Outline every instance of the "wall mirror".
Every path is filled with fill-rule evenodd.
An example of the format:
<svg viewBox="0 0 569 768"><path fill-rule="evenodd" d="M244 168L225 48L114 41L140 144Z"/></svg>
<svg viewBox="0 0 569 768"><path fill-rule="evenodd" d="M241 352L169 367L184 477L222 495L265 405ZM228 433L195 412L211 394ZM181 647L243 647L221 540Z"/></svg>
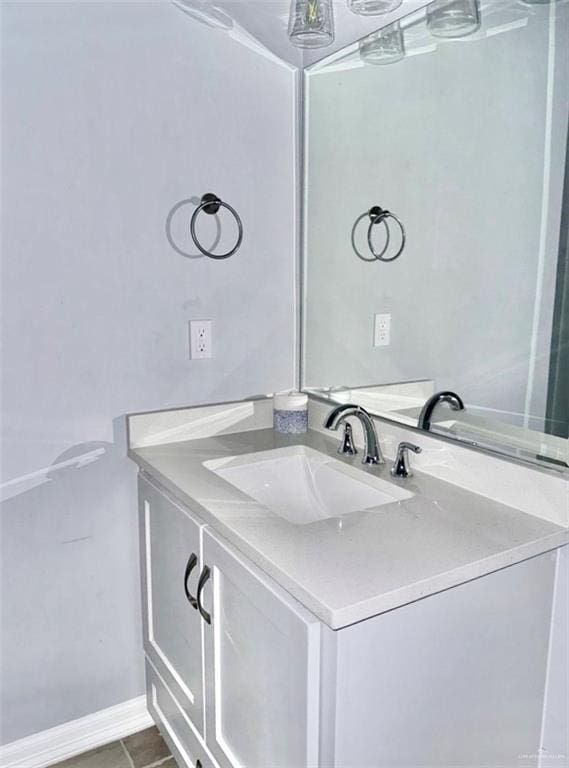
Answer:
<svg viewBox="0 0 569 768"><path fill-rule="evenodd" d="M334 403L355 402L377 415L417 429L423 405L435 391L457 392L465 407L461 411L439 403L429 420L431 433L546 467L567 470L569 453L569 177L568 148L569 80L569 6L568 2L437 2L312 65L304 74L304 130L302 386Z"/></svg>

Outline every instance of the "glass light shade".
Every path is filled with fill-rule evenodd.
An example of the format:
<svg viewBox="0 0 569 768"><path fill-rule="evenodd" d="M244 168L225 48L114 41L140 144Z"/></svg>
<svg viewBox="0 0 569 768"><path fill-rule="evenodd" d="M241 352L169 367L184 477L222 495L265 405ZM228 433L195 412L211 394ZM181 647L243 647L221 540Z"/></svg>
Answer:
<svg viewBox="0 0 569 768"><path fill-rule="evenodd" d="M405 49L403 35L399 22L394 22L383 29L372 34L360 41L359 45L360 57L366 63L380 65L394 63L403 59L405 55Z"/></svg>
<svg viewBox="0 0 569 768"><path fill-rule="evenodd" d="M477 0L436 0L427 7L427 27L432 36L443 38L458 38L466 36L478 30L480 26L480 14Z"/></svg>
<svg viewBox="0 0 569 768"><path fill-rule="evenodd" d="M347 0L348 8L353 12L360 15L379 15L388 13L396 9L402 4L402 0Z"/></svg>
<svg viewBox="0 0 569 768"><path fill-rule="evenodd" d="M290 13L288 33L292 45L303 48L317 48L324 47L332 43L334 39L334 26L332 0L292 0Z"/></svg>

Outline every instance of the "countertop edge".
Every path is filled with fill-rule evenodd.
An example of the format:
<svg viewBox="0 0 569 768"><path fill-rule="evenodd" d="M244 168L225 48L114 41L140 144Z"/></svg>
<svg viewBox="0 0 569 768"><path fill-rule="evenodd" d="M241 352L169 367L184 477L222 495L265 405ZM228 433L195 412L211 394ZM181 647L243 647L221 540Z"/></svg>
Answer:
<svg viewBox="0 0 569 768"><path fill-rule="evenodd" d="M397 590L336 610L315 599L303 586L277 567L258 550L253 547L183 490L137 453L135 449L128 448L127 454L140 468L156 481L180 503L187 506L201 518L203 522L224 538L291 595L333 630L338 630L468 582L552 550L569 544L569 530L561 530L485 559L457 568Z"/></svg>
<svg viewBox="0 0 569 768"><path fill-rule="evenodd" d="M382 595L334 612L327 623L334 629L339 629L372 617L392 610L469 582L569 544L569 532L564 531L552 534L499 554L455 569L426 580L418 582L402 589Z"/></svg>

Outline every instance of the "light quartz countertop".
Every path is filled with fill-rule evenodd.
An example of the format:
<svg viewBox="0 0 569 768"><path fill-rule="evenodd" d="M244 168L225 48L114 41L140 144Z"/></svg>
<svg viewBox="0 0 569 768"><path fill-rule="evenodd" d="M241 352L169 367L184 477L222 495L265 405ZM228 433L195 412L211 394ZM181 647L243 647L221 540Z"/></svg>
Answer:
<svg viewBox="0 0 569 768"><path fill-rule="evenodd" d="M334 630L433 594L569 543L569 530L419 472L408 480L396 480L389 475L389 464L364 469L359 456L345 458L336 456L338 436L329 437L311 430L304 436L280 436L271 429L264 429L131 449L128 455L146 472L257 565ZM292 524L258 503L202 465L205 461L290 446L305 445L404 488L414 494L412 498L307 524Z"/></svg>

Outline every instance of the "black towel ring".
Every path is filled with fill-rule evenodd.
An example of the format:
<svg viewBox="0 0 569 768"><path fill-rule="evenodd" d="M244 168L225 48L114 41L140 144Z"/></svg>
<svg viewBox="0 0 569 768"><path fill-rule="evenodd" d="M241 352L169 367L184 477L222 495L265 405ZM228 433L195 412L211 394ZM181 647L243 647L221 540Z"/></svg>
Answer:
<svg viewBox="0 0 569 768"><path fill-rule="evenodd" d="M395 261L401 254L405 248L406 238L406 233L402 222L396 215L389 211L378 206L374 206L369 213L371 222L368 228L367 239L369 248L376 260L387 262ZM392 218L399 226L401 233L401 243L397 252L391 257L384 257L387 247L384 247L379 254L374 249L372 239L372 231L375 224L382 222L389 230L386 219Z"/></svg>
<svg viewBox="0 0 569 768"><path fill-rule="evenodd" d="M190 234L195 245L202 254L211 258L220 260L228 258L234 254L239 248L242 242L243 236L243 229L242 222L238 214L232 206L222 200L216 195L212 193L207 193L202 196L200 203L196 208L190 220ZM220 207L226 208L235 218L238 229L238 237L235 245L229 252L222 254L215 254L210 252L203 248L198 239L195 230L195 225L197 217L201 211L211 215L218 213Z"/></svg>
<svg viewBox="0 0 569 768"><path fill-rule="evenodd" d="M351 241L353 250L360 259L367 262L376 262L378 261L389 262L395 261L401 254L405 248L406 240L406 232L402 222L397 216L390 211L379 206L375 205L357 217L352 228L351 235ZM369 217L369 223L367 233L367 244L370 252L370 256L366 256L358 250L355 238L357 228L360 222ZM391 230L388 224L388 219L392 219L396 222L400 229L401 235L401 243L399 248L393 256L385 256L391 240ZM376 251L373 244L372 235L374 227L382 223L385 230L385 243L380 251Z"/></svg>
<svg viewBox="0 0 569 768"><path fill-rule="evenodd" d="M351 239L352 247L358 257L362 260L368 262L375 262L383 255L389 246L390 238L390 231L383 215L383 210L378 207L374 207L360 215L355 221L351 233ZM386 241L383 249L378 256L372 249L372 257L365 257L357 248L355 237L357 228L360 222L368 216L370 220L368 235L368 244L369 242L369 233L375 224L380 223L384 225L386 237Z"/></svg>

